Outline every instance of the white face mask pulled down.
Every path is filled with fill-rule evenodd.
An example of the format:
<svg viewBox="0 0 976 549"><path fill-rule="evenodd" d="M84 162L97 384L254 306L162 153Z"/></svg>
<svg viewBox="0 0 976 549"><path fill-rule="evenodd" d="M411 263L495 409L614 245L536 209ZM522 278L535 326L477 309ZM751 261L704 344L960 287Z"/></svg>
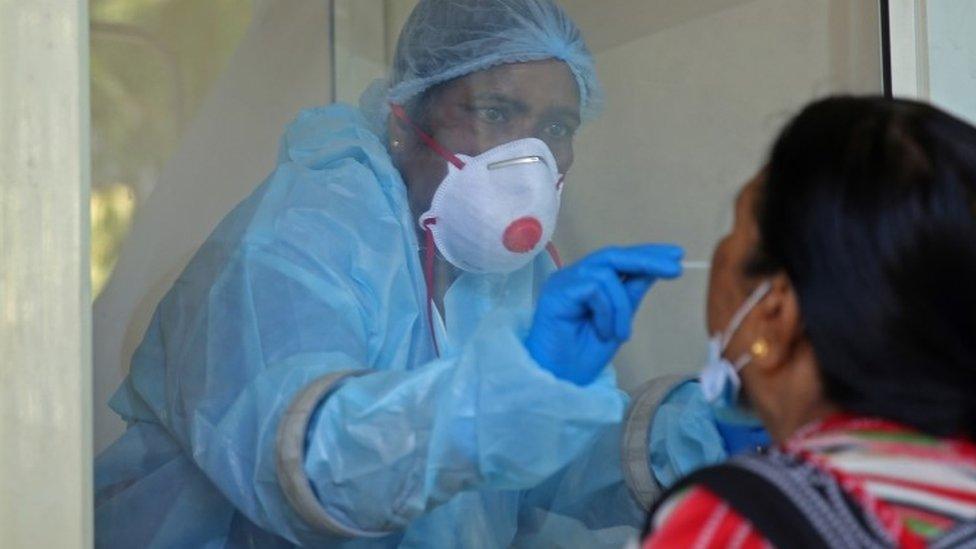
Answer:
<svg viewBox="0 0 976 549"><path fill-rule="evenodd" d="M740 371L752 361L752 356L747 353L739 357L734 363L725 358L724 354L734 336L747 316L769 293L772 287L770 281L765 281L758 287L735 313L726 329L710 337L707 361L699 376L702 391L706 400L710 402L719 414L728 416L727 419L742 423L752 423L756 421L752 415L740 409L738 405L741 388Z"/></svg>

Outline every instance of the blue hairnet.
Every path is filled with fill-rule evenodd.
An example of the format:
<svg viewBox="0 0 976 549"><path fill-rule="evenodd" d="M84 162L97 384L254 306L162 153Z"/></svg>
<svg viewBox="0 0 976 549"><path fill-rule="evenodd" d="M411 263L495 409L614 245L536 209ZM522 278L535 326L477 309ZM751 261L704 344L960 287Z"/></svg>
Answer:
<svg viewBox="0 0 976 549"><path fill-rule="evenodd" d="M548 59L560 59L569 66L579 84L581 117L585 120L592 119L599 111L602 104L602 90L595 71L594 61L579 29L569 16L552 0L420 0L401 32L390 77L377 82L361 97L361 109L379 134L384 134L390 103L404 104L433 86L469 74L503 64Z"/></svg>

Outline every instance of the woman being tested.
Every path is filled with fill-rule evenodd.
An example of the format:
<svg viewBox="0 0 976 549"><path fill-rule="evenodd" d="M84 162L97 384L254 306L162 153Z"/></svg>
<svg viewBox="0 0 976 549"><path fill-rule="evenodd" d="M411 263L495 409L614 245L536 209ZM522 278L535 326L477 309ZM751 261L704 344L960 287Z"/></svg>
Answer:
<svg viewBox="0 0 976 549"><path fill-rule="evenodd" d="M573 162L573 133L597 109L600 93L591 57L575 24L550 0L421 0L401 34L390 81L367 92L361 110L339 105L305 111L289 126L281 141L279 164L267 180L217 227L160 304L112 406L129 422L127 432L96 461L96 545L107 547L466 546L617 544L638 528L642 517L621 479L617 430L628 401L605 366L630 334L632 317L654 280L679 276L681 249L654 245L601 251L554 275L554 257L546 249L554 230L565 176Z"/></svg>
<svg viewBox="0 0 976 549"><path fill-rule="evenodd" d="M708 326L719 342L702 377L705 392L741 414L757 413L779 446L769 454L735 458L728 464L702 470L681 481L657 508L645 547L760 548L976 547L976 260L976 128L924 104L876 98L834 98L813 104L796 117L777 140L766 168L739 194L733 231L716 247L708 296Z"/></svg>

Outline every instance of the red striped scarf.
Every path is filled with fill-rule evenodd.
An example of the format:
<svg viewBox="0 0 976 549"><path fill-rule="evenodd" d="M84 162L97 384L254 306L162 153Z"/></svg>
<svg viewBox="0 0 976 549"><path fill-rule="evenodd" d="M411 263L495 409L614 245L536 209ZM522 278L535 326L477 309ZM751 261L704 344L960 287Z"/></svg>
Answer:
<svg viewBox="0 0 976 549"><path fill-rule="evenodd" d="M782 449L830 473L847 492L866 510L876 516L902 547L925 547L925 541L939 536L959 522L976 520L976 444L966 438L939 439L891 422L850 416L837 416L800 430ZM657 525L654 535L645 542L644 548L678 547L713 548L758 548L770 546L764 537L723 501L703 488L693 488L674 498L655 518Z"/></svg>

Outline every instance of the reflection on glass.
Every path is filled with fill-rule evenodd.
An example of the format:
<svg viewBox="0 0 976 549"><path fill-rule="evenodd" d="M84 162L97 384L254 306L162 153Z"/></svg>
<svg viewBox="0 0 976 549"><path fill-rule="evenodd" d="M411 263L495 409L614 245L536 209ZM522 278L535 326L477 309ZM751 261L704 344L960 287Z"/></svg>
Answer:
<svg viewBox="0 0 976 549"><path fill-rule="evenodd" d="M121 184L102 184L92 188L91 205L91 267L92 293L97 297L107 280L115 264L122 241L131 224L135 208L135 198L132 186Z"/></svg>
<svg viewBox="0 0 976 549"><path fill-rule="evenodd" d="M91 0L92 215L92 271L93 297L97 297L111 273L121 244L128 231L134 213L151 192L164 163L174 151L184 130L209 90L220 69L239 41L250 18L252 1L246 0L218 0L202 2L195 0Z"/></svg>

